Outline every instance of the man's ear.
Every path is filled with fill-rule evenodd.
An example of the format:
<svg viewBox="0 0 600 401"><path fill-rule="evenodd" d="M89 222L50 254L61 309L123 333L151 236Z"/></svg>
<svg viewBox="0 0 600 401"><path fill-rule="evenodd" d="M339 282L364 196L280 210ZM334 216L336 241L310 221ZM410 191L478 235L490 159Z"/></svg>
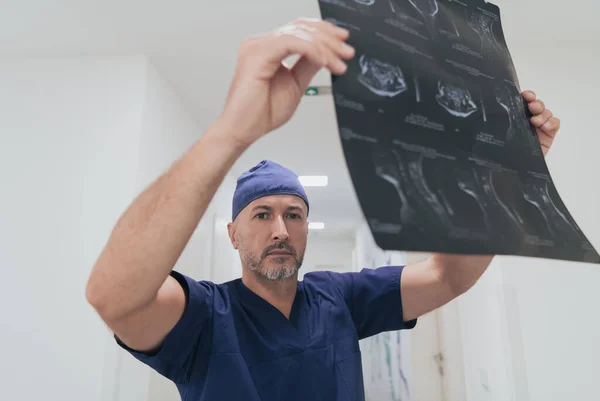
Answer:
<svg viewBox="0 0 600 401"><path fill-rule="evenodd" d="M227 226L228 232L229 237L234 249L236 250L238 249L238 245L237 241L235 237L235 232L236 228L234 223L233 222L229 222Z"/></svg>

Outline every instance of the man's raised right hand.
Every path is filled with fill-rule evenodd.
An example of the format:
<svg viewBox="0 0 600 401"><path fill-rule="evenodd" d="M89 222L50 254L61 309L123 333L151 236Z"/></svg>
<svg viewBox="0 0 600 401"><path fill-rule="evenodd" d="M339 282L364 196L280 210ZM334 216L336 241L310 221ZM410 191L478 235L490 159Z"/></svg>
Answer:
<svg viewBox="0 0 600 401"><path fill-rule="evenodd" d="M281 27L272 32L245 40L241 47L235 72L221 119L226 121L227 125L233 128L230 132L241 145L249 146L266 134L286 123L293 115L309 84L319 70L326 67L333 75L342 75L347 69L345 61L354 57L354 49L346 43L350 32L329 22L313 19L301 19ZM300 55L298 61L290 68L282 62L291 55Z"/></svg>

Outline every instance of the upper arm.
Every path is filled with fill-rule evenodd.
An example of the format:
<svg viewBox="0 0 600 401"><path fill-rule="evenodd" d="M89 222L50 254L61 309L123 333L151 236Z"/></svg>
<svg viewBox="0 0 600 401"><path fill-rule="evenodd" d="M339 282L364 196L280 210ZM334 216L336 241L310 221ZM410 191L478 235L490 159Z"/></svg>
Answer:
<svg viewBox="0 0 600 401"><path fill-rule="evenodd" d="M404 318L400 284L403 273L403 266L386 266L375 269L363 269L359 272L344 273L331 275L334 285L340 290L349 310L355 325L359 338L365 338L386 331L408 329L415 326L416 321Z"/></svg>
<svg viewBox="0 0 600 401"><path fill-rule="evenodd" d="M182 316L186 305L186 293L180 283L170 275L159 290L155 299L149 304L117 320L105 322L123 344L132 349L141 352L151 352L161 345L167 335L175 326Z"/></svg>
<svg viewBox="0 0 600 401"><path fill-rule="evenodd" d="M212 312L215 290L214 284L205 281L199 282L173 270L170 276L161 287L155 300L146 307L130 314L125 318L107 323L114 332L117 343L136 358L176 383L185 382L189 377L195 357L198 351L212 320Z"/></svg>

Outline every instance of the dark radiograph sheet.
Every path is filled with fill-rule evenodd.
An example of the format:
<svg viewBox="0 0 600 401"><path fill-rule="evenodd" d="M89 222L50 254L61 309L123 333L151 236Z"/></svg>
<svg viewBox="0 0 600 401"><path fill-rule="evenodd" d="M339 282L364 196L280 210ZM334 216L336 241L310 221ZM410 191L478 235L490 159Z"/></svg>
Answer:
<svg viewBox="0 0 600 401"><path fill-rule="evenodd" d="M332 77L334 99L340 136L348 168L363 211L376 242L382 249L470 254L518 255L599 263L600 257L571 216L552 182L522 96L514 66L502 32L499 7L480 0L319 0L322 17L351 31L349 42L357 50L344 75Z"/></svg>

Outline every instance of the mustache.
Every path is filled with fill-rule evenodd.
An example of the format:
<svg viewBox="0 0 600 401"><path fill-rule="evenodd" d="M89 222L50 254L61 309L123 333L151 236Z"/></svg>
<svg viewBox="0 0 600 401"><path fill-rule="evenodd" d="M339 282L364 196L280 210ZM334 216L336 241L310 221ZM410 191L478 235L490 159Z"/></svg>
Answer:
<svg viewBox="0 0 600 401"><path fill-rule="evenodd" d="M285 250L291 253L295 258L296 256L296 252L295 248L290 245L286 243L280 243L278 244L274 244L266 248L265 249L262 254L262 258L264 258L270 253L276 250Z"/></svg>

